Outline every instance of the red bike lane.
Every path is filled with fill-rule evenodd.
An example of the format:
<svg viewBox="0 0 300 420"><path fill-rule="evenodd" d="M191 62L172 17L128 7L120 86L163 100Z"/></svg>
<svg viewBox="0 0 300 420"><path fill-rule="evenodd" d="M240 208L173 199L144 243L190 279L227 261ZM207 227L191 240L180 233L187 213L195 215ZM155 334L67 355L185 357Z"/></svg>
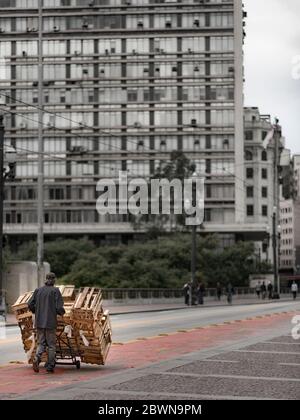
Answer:
<svg viewBox="0 0 300 420"><path fill-rule="evenodd" d="M14 364L6 366L0 366L0 399L7 399L25 396L33 392L39 392L84 381L95 379L107 375L133 368L144 367L152 363L163 361L196 351L210 349L223 345L231 344L250 337L263 337L265 333L290 324L294 315L300 312L293 312L278 313L241 320L225 322L221 324L210 325L189 330L182 330L175 333L161 335L153 337L143 338L122 344L113 344L107 360L106 366L100 366L83 365L79 371L72 366L57 366L55 374L47 374L42 367L39 374L34 373L30 365L24 364Z"/></svg>

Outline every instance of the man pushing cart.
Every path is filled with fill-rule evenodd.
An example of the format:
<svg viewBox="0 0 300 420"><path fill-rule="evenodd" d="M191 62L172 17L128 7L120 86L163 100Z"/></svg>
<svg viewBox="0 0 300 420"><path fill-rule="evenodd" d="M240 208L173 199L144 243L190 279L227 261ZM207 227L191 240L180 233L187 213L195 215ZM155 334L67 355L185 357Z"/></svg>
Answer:
<svg viewBox="0 0 300 420"><path fill-rule="evenodd" d="M56 277L54 273L48 273L46 276L46 281L44 286L35 290L33 295L29 301L28 306L31 312L35 314L35 325L37 336L38 347L33 362L33 369L37 374L39 371L39 365L41 361L43 353L48 349L48 360L46 364L46 369L48 373L54 373L56 357L56 340L57 318L58 315L62 316L65 314L64 303L60 290L53 285L55 285Z"/></svg>

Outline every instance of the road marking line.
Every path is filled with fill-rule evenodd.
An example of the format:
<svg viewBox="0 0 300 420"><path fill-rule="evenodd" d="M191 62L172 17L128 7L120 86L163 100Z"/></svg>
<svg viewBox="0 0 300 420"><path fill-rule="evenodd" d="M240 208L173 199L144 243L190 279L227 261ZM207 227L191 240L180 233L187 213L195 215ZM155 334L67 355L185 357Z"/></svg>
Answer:
<svg viewBox="0 0 300 420"><path fill-rule="evenodd" d="M0 383L0 387L3 386L11 385L17 383L15 382L8 382L6 383Z"/></svg>
<svg viewBox="0 0 300 420"><path fill-rule="evenodd" d="M205 359L201 361L204 362L212 362L216 363L214 362L229 363L233 363L238 364L241 362L239 361L228 360L216 359Z"/></svg>
<svg viewBox="0 0 300 420"><path fill-rule="evenodd" d="M204 374L176 372L170 372L166 371L168 372L158 372L155 374L165 376L167 375L176 376L192 377L199 378L203 377L206 378L221 378L230 379L257 380L269 381L296 382L300 382L300 379L294 378L289 378L267 377L252 376L242 375L234 375L212 374Z"/></svg>
<svg viewBox="0 0 300 420"><path fill-rule="evenodd" d="M292 345L299 345L300 347L300 342L290 343L292 342L285 342L269 341L265 341L261 343L264 344L277 344Z"/></svg>
<svg viewBox="0 0 300 420"><path fill-rule="evenodd" d="M1 347L3 345L14 343L20 341L21 343L21 335L20 337L11 339L2 339L1 338L0 343Z"/></svg>
<svg viewBox="0 0 300 420"><path fill-rule="evenodd" d="M234 352L238 352L253 353L272 354L276 354L291 355L299 355L300 357L300 353L298 352L291 352L275 351L251 350L245 350L239 349L241 350L234 350Z"/></svg>
<svg viewBox="0 0 300 420"><path fill-rule="evenodd" d="M299 366L300 368L300 363L279 363L279 365L286 366L297 366L295 367Z"/></svg>

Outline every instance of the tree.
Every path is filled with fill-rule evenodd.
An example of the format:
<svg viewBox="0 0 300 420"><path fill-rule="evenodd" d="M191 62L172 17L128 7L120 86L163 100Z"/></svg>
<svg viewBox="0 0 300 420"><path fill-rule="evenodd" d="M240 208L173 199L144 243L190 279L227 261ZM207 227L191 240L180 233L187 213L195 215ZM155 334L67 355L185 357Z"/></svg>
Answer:
<svg viewBox="0 0 300 420"><path fill-rule="evenodd" d="M184 215L166 215L162 214L156 215L151 215L150 203L149 205L149 215L140 215L132 218L132 223L135 230L146 230L146 239L156 239L168 230L175 231L182 231L184 223ZM159 167L157 167L154 174L150 179L166 179L170 182L175 179L179 179L183 184L184 180L189 178L195 171L195 165L187 158L183 152L179 151L172 151L170 157L169 161L161 163ZM171 213L174 206L174 197L171 193L170 202ZM151 197L149 197L149 204L151 201Z"/></svg>
<svg viewBox="0 0 300 420"><path fill-rule="evenodd" d="M58 277L65 275L70 272L71 267L77 259L78 259L83 255L92 251L95 247L94 243L84 238L79 240L67 239L58 239L54 241L45 242L44 261L47 261L51 265L51 270L55 272ZM17 254L13 256L14 259L19 260L36 261L36 241L31 241L33 242L26 243L20 248Z"/></svg>
<svg viewBox="0 0 300 420"><path fill-rule="evenodd" d="M78 286L84 286L91 285L110 288L179 288L191 278L191 240L190 235L179 233L165 236L153 240L127 245L99 247L89 253L81 255L73 264L69 273L63 278L64 282ZM249 276L252 272L253 265L245 263L253 255L254 247L252 243L239 243L221 250L216 236L208 236L206 237L198 237L197 245L197 258L198 278L205 283L207 287L215 287L218 281L225 286L230 281L234 286L244 286L248 284Z"/></svg>

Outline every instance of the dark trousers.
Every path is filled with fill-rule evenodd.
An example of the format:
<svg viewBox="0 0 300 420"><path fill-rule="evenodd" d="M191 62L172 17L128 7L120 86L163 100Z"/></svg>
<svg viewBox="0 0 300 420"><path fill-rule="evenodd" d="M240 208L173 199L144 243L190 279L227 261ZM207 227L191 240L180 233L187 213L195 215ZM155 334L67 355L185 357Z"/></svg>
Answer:
<svg viewBox="0 0 300 420"><path fill-rule="evenodd" d="M293 296L293 299L296 299L297 297L297 292L292 292Z"/></svg>
<svg viewBox="0 0 300 420"><path fill-rule="evenodd" d="M56 348L56 330L54 329L39 329L38 327L37 332L37 337L38 345L37 349L36 356L39 361L41 360L43 354L46 350L48 347L48 358L47 367L50 368L54 368L55 366Z"/></svg>
<svg viewBox="0 0 300 420"><path fill-rule="evenodd" d="M202 292L198 293L198 303L199 305L203 305L204 303L204 296Z"/></svg>

